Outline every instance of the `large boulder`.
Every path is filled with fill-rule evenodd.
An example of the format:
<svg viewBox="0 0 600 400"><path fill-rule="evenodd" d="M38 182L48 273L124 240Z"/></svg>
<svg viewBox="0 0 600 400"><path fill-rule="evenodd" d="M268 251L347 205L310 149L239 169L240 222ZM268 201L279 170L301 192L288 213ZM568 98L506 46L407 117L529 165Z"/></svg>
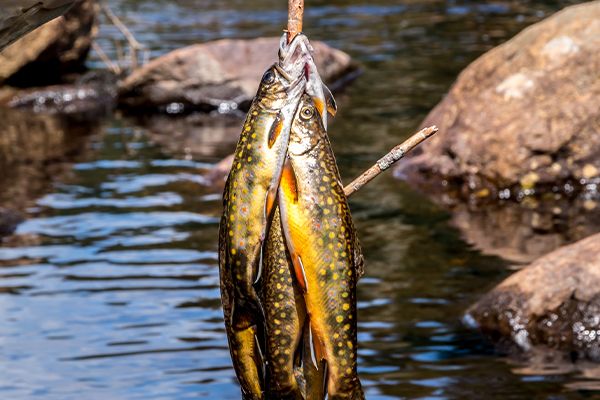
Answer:
<svg viewBox="0 0 600 400"><path fill-rule="evenodd" d="M96 16L98 11L95 0L84 0L74 5L68 12L38 28L15 42L0 52L0 83L5 83L17 86L29 86L50 84L58 82L65 74L81 69L91 46L96 30ZM49 3L61 11L67 0Z"/></svg>
<svg viewBox="0 0 600 400"><path fill-rule="evenodd" d="M276 60L279 38L272 37L249 40L226 39L185 47L171 52L156 59L132 72L120 85L119 96L120 104L125 107L140 109L162 109L171 113L182 112L189 109L209 110L221 107L227 109L247 106L255 95L259 79L267 68ZM321 42L315 41L311 43L315 50L315 61L324 81L331 83L356 69L350 56Z"/></svg>
<svg viewBox="0 0 600 400"><path fill-rule="evenodd" d="M568 8L528 28L506 43L488 52L475 61L462 72L448 94L431 112L423 122L423 126L437 125L441 132L416 151L403 163L396 168L396 175L422 185L431 184L430 189L436 189L453 182L464 187L463 195L477 193L492 197L511 195L503 189L512 189L512 194L518 192L530 193L545 185L557 191L571 191L576 185L600 182L600 0Z"/></svg>
<svg viewBox="0 0 600 400"><path fill-rule="evenodd" d="M495 341L503 346L508 345L527 351L539 346L567 352L600 362L600 233L559 249L537 260L509 277L484 296L466 312L465 320L468 324L477 326Z"/></svg>
<svg viewBox="0 0 600 400"><path fill-rule="evenodd" d="M72 5L81 0L47 0L43 1L35 0L23 0L15 2L14 0L0 0L0 8L3 12L0 16L0 51L29 32L41 25L65 13Z"/></svg>

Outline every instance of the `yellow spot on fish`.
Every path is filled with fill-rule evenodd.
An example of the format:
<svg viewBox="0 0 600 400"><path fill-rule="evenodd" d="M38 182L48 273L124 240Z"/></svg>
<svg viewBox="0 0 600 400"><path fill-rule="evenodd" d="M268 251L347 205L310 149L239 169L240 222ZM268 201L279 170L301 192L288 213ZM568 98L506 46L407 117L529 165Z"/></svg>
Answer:
<svg viewBox="0 0 600 400"><path fill-rule="evenodd" d="M237 249L232 248L230 251L232 255L235 255L237 251L235 250Z"/></svg>
<svg viewBox="0 0 600 400"><path fill-rule="evenodd" d="M251 144L247 144L246 148L249 149L251 149Z"/></svg>
<svg viewBox="0 0 600 400"><path fill-rule="evenodd" d="M322 238L318 238L317 243L320 247L321 246L325 243L324 242Z"/></svg>
<svg viewBox="0 0 600 400"><path fill-rule="evenodd" d="M237 166L235 167L239 170L241 167L241 163L238 162Z"/></svg>
<svg viewBox="0 0 600 400"><path fill-rule="evenodd" d="M329 177L325 175L322 177L322 179L324 182L328 182L329 181Z"/></svg>
<svg viewBox="0 0 600 400"><path fill-rule="evenodd" d="M286 318L286 313L284 312L283 311L280 315L281 318Z"/></svg>
<svg viewBox="0 0 600 400"><path fill-rule="evenodd" d="M343 298L347 298L349 294L347 293L349 292L344 292L342 295Z"/></svg>
<svg viewBox="0 0 600 400"><path fill-rule="evenodd" d="M240 157L243 155L243 151L240 151L238 154L239 158Z"/></svg>
<svg viewBox="0 0 600 400"><path fill-rule="evenodd" d="M253 133L251 136L251 138L255 139L257 135L255 134L257 133Z"/></svg>
<svg viewBox="0 0 600 400"><path fill-rule="evenodd" d="M343 318L344 320L343 316L339 315L336 317L336 321L339 323L343 322Z"/></svg>
<svg viewBox="0 0 600 400"><path fill-rule="evenodd" d="M229 236L233 236L234 234L233 230L230 230L229 232Z"/></svg>
<svg viewBox="0 0 600 400"><path fill-rule="evenodd" d="M282 287L280 283L277 283L276 287L278 288L276 289L281 289Z"/></svg>
<svg viewBox="0 0 600 400"><path fill-rule="evenodd" d="M281 321L277 319L274 319L274 323L278 325L282 322Z"/></svg>
<svg viewBox="0 0 600 400"><path fill-rule="evenodd" d="M279 306L279 302L275 302L274 305L277 309Z"/></svg>
<svg viewBox="0 0 600 400"><path fill-rule="evenodd" d="M328 209L324 209L323 211L325 215L328 215L330 212L330 210Z"/></svg>
<svg viewBox="0 0 600 400"><path fill-rule="evenodd" d="M337 280L339 277L338 273L334 273L332 277L333 277L333 280Z"/></svg>
<svg viewBox="0 0 600 400"><path fill-rule="evenodd" d="M247 159L248 162L251 162L252 161L252 157L249 156Z"/></svg>
<svg viewBox="0 0 600 400"><path fill-rule="evenodd" d="M342 361L341 359L341 365L343 365L343 366L347 365L347 360L343 359Z"/></svg>
<svg viewBox="0 0 600 400"><path fill-rule="evenodd" d="M325 186L320 186L319 189L320 191L324 192L326 190Z"/></svg>
<svg viewBox="0 0 600 400"><path fill-rule="evenodd" d="M345 324L343 328L343 329L347 331L350 330L350 324Z"/></svg>
<svg viewBox="0 0 600 400"><path fill-rule="evenodd" d="M335 233L334 232L330 232L329 234L329 238L332 239L336 238L335 237Z"/></svg>
<svg viewBox="0 0 600 400"><path fill-rule="evenodd" d="M274 331L275 335L279 335L281 332L281 330L279 329L277 329Z"/></svg>
<svg viewBox="0 0 600 400"><path fill-rule="evenodd" d="M344 303L342 307L344 311L345 310L349 310L350 306L350 304L348 303Z"/></svg>
<svg viewBox="0 0 600 400"><path fill-rule="evenodd" d="M339 335L338 333L334 333L333 337L335 338L333 339L336 339L340 336Z"/></svg>
<svg viewBox="0 0 600 400"><path fill-rule="evenodd" d="M323 268L320 272L321 275L325 276L326 274L326 270L324 269Z"/></svg>
<svg viewBox="0 0 600 400"><path fill-rule="evenodd" d="M347 344L348 348L353 349L353 343L351 341L347 341Z"/></svg>
<svg viewBox="0 0 600 400"><path fill-rule="evenodd" d="M348 374L351 374L352 373L352 369L351 368L347 368L345 372Z"/></svg>

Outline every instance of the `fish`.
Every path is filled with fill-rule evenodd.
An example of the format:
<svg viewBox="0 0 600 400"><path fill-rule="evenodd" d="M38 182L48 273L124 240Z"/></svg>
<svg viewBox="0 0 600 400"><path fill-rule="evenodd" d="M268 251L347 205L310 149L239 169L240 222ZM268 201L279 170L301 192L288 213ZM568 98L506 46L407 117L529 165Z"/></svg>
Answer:
<svg viewBox="0 0 600 400"><path fill-rule="evenodd" d="M336 163L321 115L311 96L305 93L301 100L291 128L290 140L278 192L278 202L284 239L294 272L295 282L300 287L306 310L308 340L313 365L317 368L324 362L326 391L329 399L365 399L357 371L356 282L364 273L364 261Z"/></svg>
<svg viewBox="0 0 600 400"><path fill-rule="evenodd" d="M291 124L306 84L305 63L306 56L293 41L287 48L287 53L264 73L256 95L250 107L237 144L232 167L227 179L223 195L223 210L219 230L219 269L221 293L227 337L233 363L244 397L250 399L262 399L264 378L262 348L264 344L264 336L261 331L264 313L254 286L260 280L263 263L263 245L271 218L288 145Z"/></svg>
<svg viewBox="0 0 600 400"><path fill-rule="evenodd" d="M300 367L298 359L306 313L301 292L297 285L293 285L293 270L283 237L279 211L277 207L269 230L265 248L266 252L264 271L264 280L262 284L262 302L265 313L265 333L266 339L265 358L268 369L268 398L276 400L304 400L303 387L306 383L298 381L305 376Z"/></svg>

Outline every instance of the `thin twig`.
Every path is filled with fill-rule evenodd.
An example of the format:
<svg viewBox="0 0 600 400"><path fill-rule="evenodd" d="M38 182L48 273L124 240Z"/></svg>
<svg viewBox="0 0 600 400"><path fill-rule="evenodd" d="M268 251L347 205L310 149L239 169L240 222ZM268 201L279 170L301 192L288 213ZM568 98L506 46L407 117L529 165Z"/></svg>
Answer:
<svg viewBox="0 0 600 400"><path fill-rule="evenodd" d="M289 0L288 7L288 23L287 27L288 39L289 44L297 34L302 32L303 22L304 0Z"/></svg>
<svg viewBox="0 0 600 400"><path fill-rule="evenodd" d="M104 3L100 4L101 9L106 16L112 23L123 35L129 44L130 48L131 64L131 69L135 69L138 65L137 51L146 51L145 46L138 41L127 27L111 9Z"/></svg>
<svg viewBox="0 0 600 400"><path fill-rule="evenodd" d="M97 43L98 42L94 41L92 43L92 47L93 49L111 72L112 72L116 75L120 75L121 71L120 67L117 64L113 63L103 50Z"/></svg>
<svg viewBox="0 0 600 400"><path fill-rule="evenodd" d="M431 126L423 129L410 137L402 143L393 148L390 152L381 158L371 167L344 188L344 191L347 197L358 191L362 187L403 157L408 152L425 140L435 134L439 129L435 126Z"/></svg>

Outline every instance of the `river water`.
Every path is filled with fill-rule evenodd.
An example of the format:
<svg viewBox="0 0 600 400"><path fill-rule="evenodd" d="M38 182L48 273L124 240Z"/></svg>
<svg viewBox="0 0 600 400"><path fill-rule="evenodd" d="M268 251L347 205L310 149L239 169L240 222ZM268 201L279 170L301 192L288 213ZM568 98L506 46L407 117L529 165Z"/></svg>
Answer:
<svg viewBox="0 0 600 400"><path fill-rule="evenodd" d="M26 219L0 247L0 399L240 399L239 391L232 371L223 328L218 286L217 235L221 189L210 184L202 174L235 146L239 118L205 122L184 143L175 131L187 121L128 117L115 113L91 122L10 112L0 133L0 206L20 210ZM359 371L369 399L580 399L600 395L593 367L549 364L545 361L502 356L476 332L461 325L463 310L510 273L508 261L474 250L449 223L452 215L387 173L359 192L350 202L366 257L366 274L359 286ZM446 92L460 70L479 55L571 1L464 1L316 0L307 2L306 34L350 53L363 67L363 75L336 96L340 111L329 132L344 180L348 181L409 134ZM284 1L190 1L110 0L111 6L155 56L188 44L226 37L278 35L286 20ZM120 38L115 28L101 27L99 43L114 57L113 38ZM91 67L102 65L92 56Z"/></svg>

